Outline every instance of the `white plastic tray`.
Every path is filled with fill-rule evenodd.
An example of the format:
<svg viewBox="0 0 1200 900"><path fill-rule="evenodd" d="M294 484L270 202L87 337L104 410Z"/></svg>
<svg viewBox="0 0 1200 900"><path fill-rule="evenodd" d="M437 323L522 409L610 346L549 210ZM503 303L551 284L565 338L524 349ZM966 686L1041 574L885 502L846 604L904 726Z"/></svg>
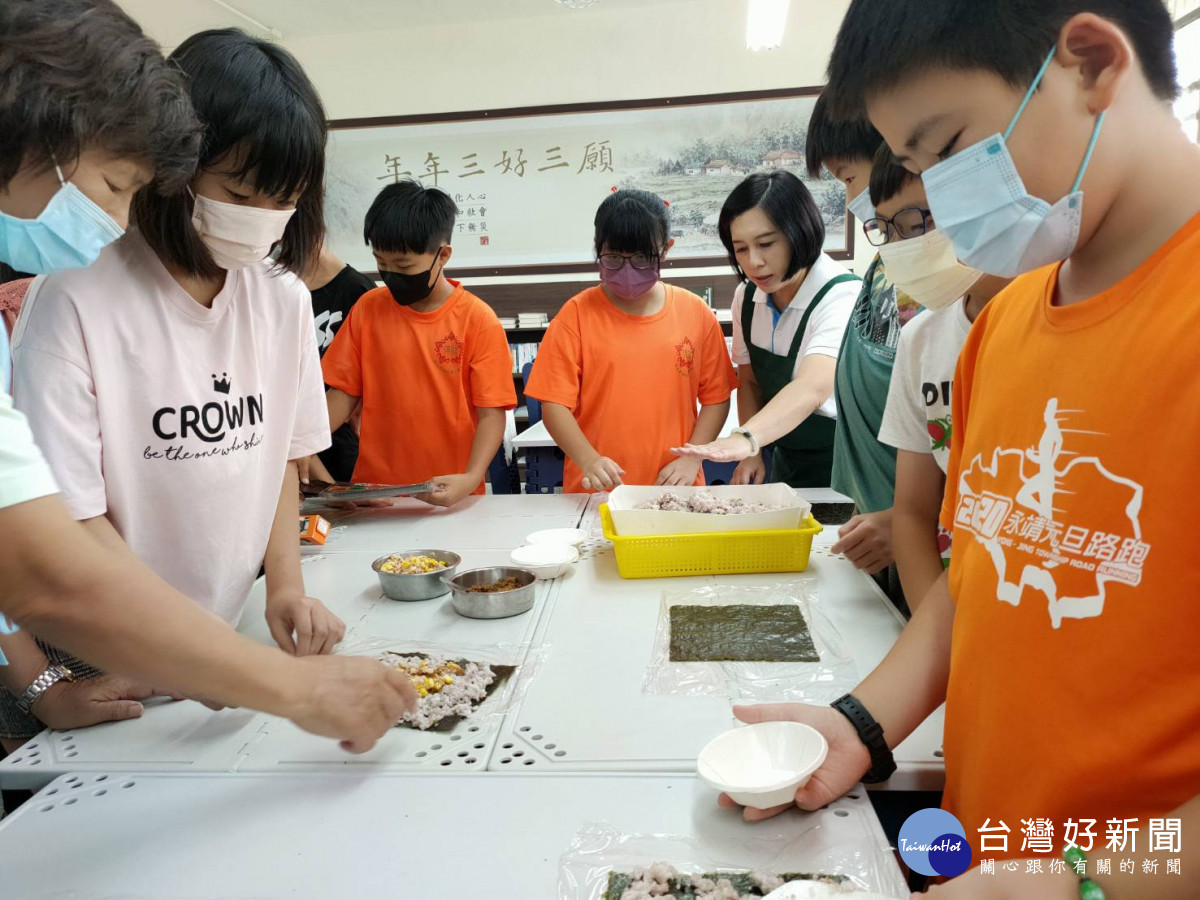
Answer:
<svg viewBox="0 0 1200 900"><path fill-rule="evenodd" d="M794 529L799 527L809 506L784 484L763 485L725 485L701 488L696 486L668 488L625 485L619 486L610 493L608 503L617 534L624 537L635 536ZM687 497L703 490L722 500L736 498L751 503L762 503L783 508L763 512L721 516L689 512L672 512L637 509L638 504L655 499L668 492L680 497Z"/></svg>
<svg viewBox="0 0 1200 900"><path fill-rule="evenodd" d="M114 773L60 778L0 824L0 848L5 896L27 900L58 900L74 896L105 900L248 900L252 898L418 897L442 900L527 900L556 897L560 855L587 824L601 820L624 832L692 834L716 845L746 840L753 832L736 813L716 807L715 794L692 776L374 776L368 779L312 776L128 775ZM866 796L860 791L815 814L790 813L774 825L799 835L818 817L821 827L784 857L769 857L766 850L745 861L747 866L811 870L831 847L849 848L877 861L885 882L871 888L901 898L908 894ZM71 864L52 865L58 847Z"/></svg>

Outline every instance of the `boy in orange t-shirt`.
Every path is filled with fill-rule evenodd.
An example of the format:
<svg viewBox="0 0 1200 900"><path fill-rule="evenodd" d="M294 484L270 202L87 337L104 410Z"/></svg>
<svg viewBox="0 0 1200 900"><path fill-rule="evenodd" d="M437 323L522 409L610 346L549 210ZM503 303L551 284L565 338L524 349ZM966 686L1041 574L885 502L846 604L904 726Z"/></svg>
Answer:
<svg viewBox="0 0 1200 900"><path fill-rule="evenodd" d="M901 164L922 175L932 217L964 265L1016 280L981 311L962 349L955 380L943 526L954 530L950 576L938 579L885 661L853 692L860 709L838 700L839 711L789 704L741 714L747 719L786 718L810 723L826 734L829 757L795 799L804 808L823 807L871 769L886 776L892 748L945 700L945 808L959 818L977 865L930 893L930 898L1195 898L1195 836L1200 827L1200 655L1196 651L1200 565L1196 549L1200 471L1194 463L1200 419L1200 383L1191 336L1200 329L1200 152L1180 129L1169 104L1177 92L1170 17L1160 0L890 0L853 0L833 53L830 90L845 114L864 109ZM978 863L987 859L1024 858L984 870ZM883 728L879 742L862 708Z"/></svg>
<svg viewBox="0 0 1200 900"><path fill-rule="evenodd" d="M364 235L374 254L384 286L367 293L354 306L322 360L331 429L336 430L362 401L362 422L355 481L401 484L432 482L432 491L420 498L439 506L453 506L471 493L483 493L486 472L503 440L506 410L516 406L511 355L506 335L491 307L445 276L456 212L454 201L442 191L410 181L385 186L366 215Z"/></svg>
<svg viewBox="0 0 1200 900"><path fill-rule="evenodd" d="M595 222L595 246L602 283L571 298L555 318L541 344L525 393L542 401L546 428L566 455L564 492L608 490L622 483L672 485L704 484L700 460L674 457L670 448L690 442L705 443L716 438L725 422L736 378L720 326L714 315L698 296L659 281L659 262L670 246L668 206L653 193L624 189L611 194L599 207Z"/></svg>

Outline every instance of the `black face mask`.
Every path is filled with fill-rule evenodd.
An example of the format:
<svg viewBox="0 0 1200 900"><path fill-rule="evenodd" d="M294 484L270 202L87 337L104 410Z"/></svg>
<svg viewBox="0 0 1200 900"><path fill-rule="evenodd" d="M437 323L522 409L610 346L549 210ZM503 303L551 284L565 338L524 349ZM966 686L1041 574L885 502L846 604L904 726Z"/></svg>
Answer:
<svg viewBox="0 0 1200 900"><path fill-rule="evenodd" d="M431 294L438 279L432 276L434 268L432 267L424 272L411 275L386 271L380 271L380 277L392 295L396 303L405 308L426 299Z"/></svg>

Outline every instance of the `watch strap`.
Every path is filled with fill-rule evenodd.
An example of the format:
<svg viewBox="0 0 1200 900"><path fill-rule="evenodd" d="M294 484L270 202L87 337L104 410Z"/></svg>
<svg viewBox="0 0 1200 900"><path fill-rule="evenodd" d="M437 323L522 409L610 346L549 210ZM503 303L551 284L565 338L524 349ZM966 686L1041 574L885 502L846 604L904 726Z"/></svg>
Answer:
<svg viewBox="0 0 1200 900"><path fill-rule="evenodd" d="M57 664L52 664L40 673L16 701L18 706L25 714L30 714L34 703L52 686L63 680L74 680L73 673L65 667Z"/></svg>
<svg viewBox="0 0 1200 900"><path fill-rule="evenodd" d="M855 729L860 739L870 754L871 766L861 780L865 783L875 783L886 781L895 772L897 767L892 753L885 740L882 726L852 694L847 694L830 704L833 708L844 715Z"/></svg>

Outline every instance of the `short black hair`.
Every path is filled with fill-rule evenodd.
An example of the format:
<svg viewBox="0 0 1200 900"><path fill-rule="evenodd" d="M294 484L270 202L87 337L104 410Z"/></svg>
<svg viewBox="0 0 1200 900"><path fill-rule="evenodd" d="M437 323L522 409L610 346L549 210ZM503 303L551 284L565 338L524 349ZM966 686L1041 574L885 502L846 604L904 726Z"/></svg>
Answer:
<svg viewBox="0 0 1200 900"><path fill-rule="evenodd" d="M869 194L872 204L876 207L892 199L908 185L921 177L897 163L891 150L885 145L881 145L873 160L869 183Z"/></svg>
<svg viewBox="0 0 1200 900"><path fill-rule="evenodd" d="M158 45L146 37L136 22L109 0L1 0L0 5L0 187L6 186L24 164L41 169L53 166L52 157L66 169L87 149L98 149L120 158L143 160L153 168L157 188L164 191L180 190L194 171L202 130L194 114L182 75L164 60Z"/></svg>
<svg viewBox="0 0 1200 900"><path fill-rule="evenodd" d="M611 193L598 207L594 221L594 248L597 259L605 247L614 253L641 254L651 257L659 257L665 252L670 233L670 212L665 200L653 193L642 189L622 188Z"/></svg>
<svg viewBox="0 0 1200 900"><path fill-rule="evenodd" d="M435 187L427 187L418 181L406 179L384 187L373 201L366 215L364 227L364 241L374 249L385 252L422 254L435 252L444 244L450 244L457 214L456 204L449 195Z"/></svg>
<svg viewBox="0 0 1200 900"><path fill-rule="evenodd" d="M995 73L1016 88L1027 88L1056 42L1063 25L1074 15L1089 11L1118 25L1131 41L1152 91L1162 100L1173 100L1178 93L1171 18L1162 0L908 0L853 0L838 32L828 68L835 116L862 116L868 96L894 86L915 71L941 67L957 70L983 70Z"/></svg>
<svg viewBox="0 0 1200 900"><path fill-rule="evenodd" d="M873 159L877 149L883 142L882 137L862 114L850 118L838 119L831 114L831 101L826 90L816 100L809 122L806 141L806 165L809 175L814 178L820 178L822 166L832 159L851 161L868 161Z"/></svg>
<svg viewBox="0 0 1200 900"><path fill-rule="evenodd" d="M317 92L296 59L283 48L233 28L201 32L186 39L168 58L187 76L192 102L205 130L199 161L201 171L227 159L237 177L253 176L255 190L278 198L302 192L283 236L276 264L281 268L299 274L320 251L324 236L324 181L327 129L325 111ZM133 219L154 252L195 276L216 277L220 271L191 222L193 201L185 195L165 199L143 190L134 198Z"/></svg>
<svg viewBox="0 0 1200 900"><path fill-rule="evenodd" d="M754 173L746 177L729 195L723 205L718 219L718 231L731 265L740 278L747 278L736 259L731 232L732 221L752 209L760 208L782 233L790 246L791 259L783 280L789 280L801 270L811 267L821 254L825 238L825 226L820 212L811 194L800 179L791 172L778 170L768 173Z"/></svg>

